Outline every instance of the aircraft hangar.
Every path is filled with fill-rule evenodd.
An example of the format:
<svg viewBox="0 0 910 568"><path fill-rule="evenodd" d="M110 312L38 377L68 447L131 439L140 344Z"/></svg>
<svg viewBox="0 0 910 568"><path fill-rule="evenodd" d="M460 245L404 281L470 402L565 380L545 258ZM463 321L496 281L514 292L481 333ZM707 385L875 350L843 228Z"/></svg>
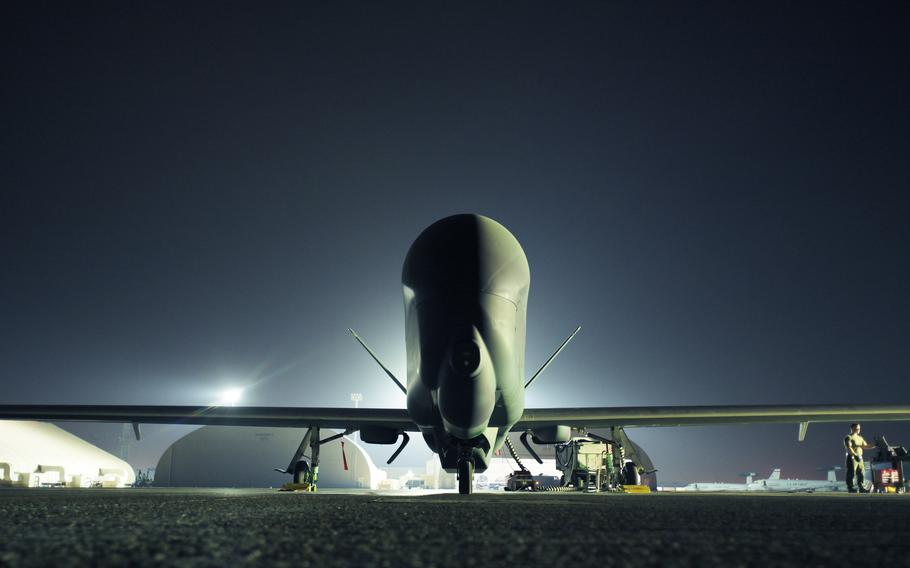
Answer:
<svg viewBox="0 0 910 568"><path fill-rule="evenodd" d="M0 484L9 486L30 487L53 486L84 487L122 487L130 485L136 480L132 466L123 460L50 423L27 421L0 421Z"/></svg>
<svg viewBox="0 0 910 568"><path fill-rule="evenodd" d="M289 475L276 471L272 468L285 468L304 436L306 429L288 428L205 426L188 434L175 442L163 453L156 466L154 483L156 487L278 487L292 480ZM372 462L363 448L350 438L344 437L344 454L340 440L322 445L320 452L319 485L323 487L377 489L387 475ZM333 431L323 430L323 438L333 435Z"/></svg>

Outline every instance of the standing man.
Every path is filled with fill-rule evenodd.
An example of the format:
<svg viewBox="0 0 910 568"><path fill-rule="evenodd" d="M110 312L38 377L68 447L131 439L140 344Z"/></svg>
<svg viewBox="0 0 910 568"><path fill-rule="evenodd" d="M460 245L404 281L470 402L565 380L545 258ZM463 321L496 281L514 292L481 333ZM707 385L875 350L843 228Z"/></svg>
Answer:
<svg viewBox="0 0 910 568"><path fill-rule="evenodd" d="M866 493L870 492L864 486L864 473L863 450L870 449L875 449L874 445L868 444L860 434L861 426L858 422L851 424L851 432L844 439L844 446L846 450L846 460L845 467L847 488L850 493L857 493L857 488L859 493Z"/></svg>

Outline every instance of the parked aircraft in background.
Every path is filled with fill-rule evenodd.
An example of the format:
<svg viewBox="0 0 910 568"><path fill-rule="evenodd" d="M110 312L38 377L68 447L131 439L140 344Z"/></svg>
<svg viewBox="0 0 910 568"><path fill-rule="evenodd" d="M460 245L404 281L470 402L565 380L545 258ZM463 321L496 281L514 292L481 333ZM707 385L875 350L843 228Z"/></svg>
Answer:
<svg viewBox="0 0 910 568"><path fill-rule="evenodd" d="M827 480L781 479L781 468L775 468L767 479L753 480L753 474L740 474L746 478L746 483L700 482L696 482L674 489L679 492L724 492L728 491L745 492L843 492L847 491L846 482L836 480L836 471L842 467L835 466L823 469L827 472Z"/></svg>
<svg viewBox="0 0 910 568"><path fill-rule="evenodd" d="M731 491L742 492L749 491L748 484L744 483L709 482L695 482L684 486L676 488L674 491L679 492L726 492Z"/></svg>
<svg viewBox="0 0 910 568"><path fill-rule="evenodd" d="M739 491L743 492L751 490L749 488L753 483L753 479L754 473L744 473L739 475L745 478L745 483L711 482L694 482L684 486L675 488L674 491L683 492L716 492Z"/></svg>
<svg viewBox="0 0 910 568"><path fill-rule="evenodd" d="M781 472L780 468L774 469L772 473L767 479L756 481L753 485L752 491L795 492L836 492L836 491L847 492L847 487L845 481L837 481L836 476L836 470L841 469L838 465L827 469L827 480L783 479L780 476Z"/></svg>
<svg viewBox="0 0 910 568"><path fill-rule="evenodd" d="M535 442L549 444L569 441L574 429L610 428L610 439L619 442L634 465L642 463L622 428L638 426L688 426L705 424L798 423L800 440L811 422L910 420L910 405L787 405L616 407L525 409L525 391L573 336L570 336L529 380L525 372L526 322L530 274L527 258L517 239L498 222L480 215L464 214L447 217L426 228L411 246L405 258L402 274L405 314L406 386L367 348L386 373L407 396L407 409L205 406L0 405L0 419L60 421L96 421L130 423L157 423L306 427L310 428L285 471L315 487L320 445L339 438L342 434L320 439L319 428L336 428L348 433L359 431L362 442L384 444L401 442L390 463L407 443L409 432L419 432L447 471L459 473L459 493L472 492L474 471L483 472L511 432L530 433Z"/></svg>

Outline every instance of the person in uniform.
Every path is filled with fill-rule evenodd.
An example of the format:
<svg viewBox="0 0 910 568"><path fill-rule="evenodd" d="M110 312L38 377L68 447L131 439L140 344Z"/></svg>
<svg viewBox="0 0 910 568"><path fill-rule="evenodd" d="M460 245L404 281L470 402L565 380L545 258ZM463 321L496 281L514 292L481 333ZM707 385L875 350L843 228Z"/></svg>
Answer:
<svg viewBox="0 0 910 568"><path fill-rule="evenodd" d="M858 422L851 425L851 432L844 439L844 446L846 450L846 460L845 467L847 488L850 493L866 493L870 492L864 486L864 473L863 450L876 448L875 446L866 442L864 438L860 435L861 426Z"/></svg>

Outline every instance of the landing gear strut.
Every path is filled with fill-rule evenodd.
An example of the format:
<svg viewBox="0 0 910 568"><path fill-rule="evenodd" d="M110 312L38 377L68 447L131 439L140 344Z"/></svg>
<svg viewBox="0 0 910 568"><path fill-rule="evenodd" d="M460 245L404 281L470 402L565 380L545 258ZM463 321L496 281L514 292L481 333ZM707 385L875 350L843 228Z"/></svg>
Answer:
<svg viewBox="0 0 910 568"><path fill-rule="evenodd" d="M319 440L320 430L318 426L312 426L311 430L313 434L311 441L311 460L310 469L307 482L309 485L309 491L315 492L317 489L320 453L320 446L322 442Z"/></svg>
<svg viewBox="0 0 910 568"><path fill-rule="evenodd" d="M290 490L301 490L315 492L317 488L320 456L320 445L338 438L348 433L338 434L324 440L319 440L320 432L319 426L311 426L307 431L297 450L286 469L274 468L277 472L291 474L294 482L285 486L294 486ZM308 448L310 453L308 462L304 453Z"/></svg>
<svg viewBox="0 0 910 568"><path fill-rule="evenodd" d="M473 485L474 461L472 457L463 457L458 459L458 476L459 494L468 495L472 493L473 489Z"/></svg>

